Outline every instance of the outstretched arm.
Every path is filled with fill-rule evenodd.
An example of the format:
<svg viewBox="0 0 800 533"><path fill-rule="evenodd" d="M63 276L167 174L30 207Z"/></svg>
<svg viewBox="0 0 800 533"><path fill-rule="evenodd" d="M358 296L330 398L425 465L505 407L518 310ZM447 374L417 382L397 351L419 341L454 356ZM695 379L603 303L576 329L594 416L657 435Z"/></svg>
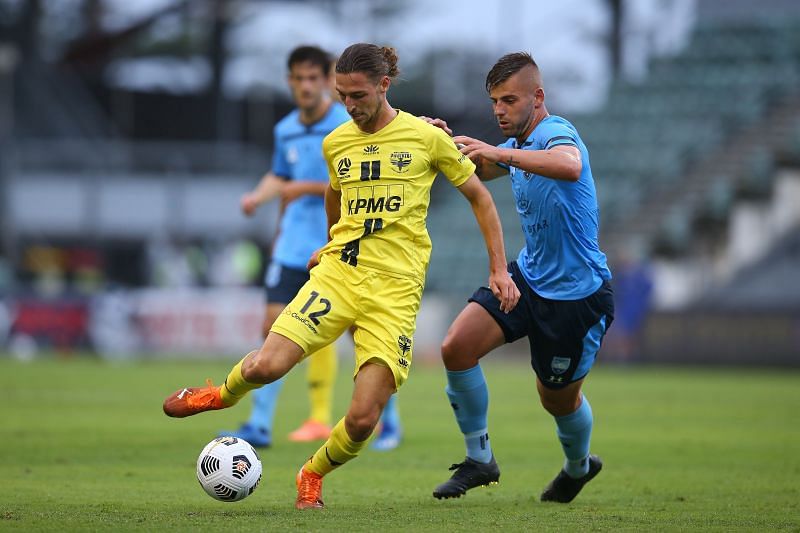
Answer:
<svg viewBox="0 0 800 533"><path fill-rule="evenodd" d="M281 194L287 184L287 180L280 177L271 172L267 172L261 179L255 188L251 191L243 195L240 201L240 205L243 213L248 216L252 216L259 206L271 200Z"/></svg>
<svg viewBox="0 0 800 533"><path fill-rule="evenodd" d="M485 241L489 258L489 287L500 302L500 309L507 313L511 311L516 305L520 296L519 290L507 271L504 244L501 223L493 200L489 192L474 173L465 183L458 187L460 191L470 203Z"/></svg>
<svg viewBox="0 0 800 533"><path fill-rule="evenodd" d="M582 166L581 154L577 147L570 145L564 145L556 146L548 150L526 150L496 147L469 137L459 136L453 139L456 143L464 145L460 150L474 161L477 156L488 162L505 164L511 166L549 178L570 181L577 181L580 177Z"/></svg>
<svg viewBox="0 0 800 533"><path fill-rule="evenodd" d="M489 181L507 175L509 171L493 162L489 161L477 154L469 157L476 166L476 175L483 181ZM443 119L424 116L419 116L422 120L445 131L449 136L453 136L452 130ZM465 144L456 142L454 138L456 145L463 154L464 152Z"/></svg>
<svg viewBox="0 0 800 533"><path fill-rule="evenodd" d="M496 179L509 174L507 169L499 166L497 163L490 161L479 155L472 156L469 156L476 166L476 174L480 179L482 181L488 181ZM462 152L465 153L463 148L459 146Z"/></svg>
<svg viewBox="0 0 800 533"><path fill-rule="evenodd" d="M283 203L287 204L301 196L307 195L324 197L328 186L328 182L306 181L296 181L292 180L285 184L281 194Z"/></svg>

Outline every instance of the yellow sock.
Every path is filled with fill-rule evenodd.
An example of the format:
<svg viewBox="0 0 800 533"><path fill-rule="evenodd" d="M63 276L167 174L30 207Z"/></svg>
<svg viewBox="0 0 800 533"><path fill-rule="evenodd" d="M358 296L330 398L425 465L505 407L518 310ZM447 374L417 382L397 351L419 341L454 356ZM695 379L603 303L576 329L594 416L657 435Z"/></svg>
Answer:
<svg viewBox="0 0 800 533"><path fill-rule="evenodd" d="M264 384L251 383L246 381L242 375L242 366L244 361L255 352L251 352L235 365L227 377L223 385L220 389L220 395L224 404L228 406L234 405L250 391L262 387Z"/></svg>
<svg viewBox="0 0 800 533"><path fill-rule="evenodd" d="M305 466L306 469L324 476L336 468L356 457L367 442L367 440L359 442L353 441L348 434L345 428L344 418L342 418L334 427L329 438L309 460Z"/></svg>
<svg viewBox="0 0 800 533"><path fill-rule="evenodd" d="M331 420L333 388L337 372L338 362L335 345L332 343L311 355L308 363L307 378L311 411L310 412L310 419L326 424L330 424Z"/></svg>

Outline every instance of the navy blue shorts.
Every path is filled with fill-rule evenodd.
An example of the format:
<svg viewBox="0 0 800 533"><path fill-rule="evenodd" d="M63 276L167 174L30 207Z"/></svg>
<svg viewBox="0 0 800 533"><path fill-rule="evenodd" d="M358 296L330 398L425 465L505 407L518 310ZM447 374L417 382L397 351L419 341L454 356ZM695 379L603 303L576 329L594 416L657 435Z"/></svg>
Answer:
<svg viewBox="0 0 800 533"><path fill-rule="evenodd" d="M285 266L277 262L273 262L268 266L265 278L266 298L267 304L287 304L293 300L302 286L310 279L309 272L305 269L299 269Z"/></svg>
<svg viewBox="0 0 800 533"><path fill-rule="evenodd" d="M548 388L557 389L579 380L587 375L593 364L603 337L613 320L614 308L612 291L609 283L605 281L596 292L585 298L577 300L551 300L542 297L532 290L524 278L516 262L508 263L508 270L520 290L521 296L517 305L508 315L500 310L500 304L488 287L480 287L468 301L477 303L486 309L501 327L508 343L527 336L530 344L531 364L540 381Z"/></svg>

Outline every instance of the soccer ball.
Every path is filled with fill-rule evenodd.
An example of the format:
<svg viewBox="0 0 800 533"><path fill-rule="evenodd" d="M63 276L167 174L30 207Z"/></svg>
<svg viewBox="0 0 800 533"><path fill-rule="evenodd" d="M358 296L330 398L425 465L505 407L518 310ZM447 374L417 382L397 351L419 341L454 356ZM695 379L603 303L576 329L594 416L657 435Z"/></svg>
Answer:
<svg viewBox="0 0 800 533"><path fill-rule="evenodd" d="M210 496L220 501L229 502L242 500L254 492L261 479L262 465L254 448L246 441L236 437L226 436L214 439L204 447L197 460L196 472L199 483Z"/></svg>

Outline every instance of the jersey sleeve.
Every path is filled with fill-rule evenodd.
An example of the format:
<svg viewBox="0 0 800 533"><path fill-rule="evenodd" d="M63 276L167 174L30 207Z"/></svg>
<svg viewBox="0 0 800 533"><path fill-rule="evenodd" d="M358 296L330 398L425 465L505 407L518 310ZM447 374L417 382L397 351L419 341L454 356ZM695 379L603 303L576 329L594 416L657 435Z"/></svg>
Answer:
<svg viewBox="0 0 800 533"><path fill-rule="evenodd" d="M465 155L461 154L451 138L441 129L431 126L430 129L432 151L431 156L434 166L445 175L452 184L457 187L463 184L475 173L476 167L474 163Z"/></svg>
<svg viewBox="0 0 800 533"><path fill-rule="evenodd" d="M552 123L543 124L541 130L538 134L541 144L543 150L548 150L556 146L565 145L578 146L578 142L576 136L575 131L565 124L557 122Z"/></svg>
<svg viewBox="0 0 800 533"><path fill-rule="evenodd" d="M286 156L286 146L276 127L274 130L274 149L272 159L272 173L279 177L287 180L291 179L291 168Z"/></svg>
<svg viewBox="0 0 800 533"><path fill-rule="evenodd" d="M325 160L329 177L329 181L331 188L337 191L341 190L341 188L336 170L334 166L334 162L331 153L330 140L328 135L323 140L322 147L323 156Z"/></svg>

